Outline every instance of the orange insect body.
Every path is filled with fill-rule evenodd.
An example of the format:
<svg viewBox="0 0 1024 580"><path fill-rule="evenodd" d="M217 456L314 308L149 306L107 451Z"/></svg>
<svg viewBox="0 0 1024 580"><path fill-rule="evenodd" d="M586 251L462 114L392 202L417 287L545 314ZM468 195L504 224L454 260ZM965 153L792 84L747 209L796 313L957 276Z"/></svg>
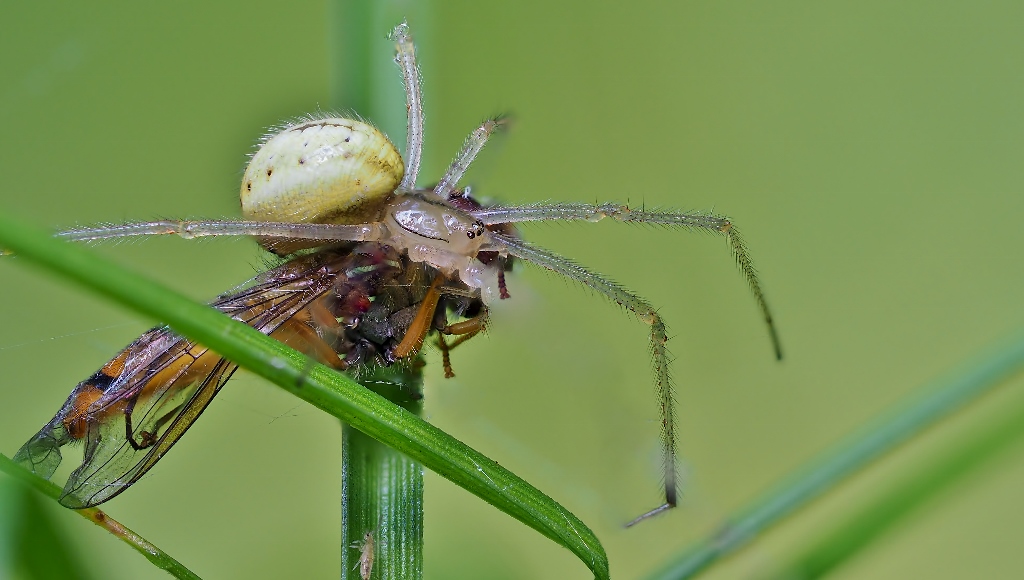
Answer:
<svg viewBox="0 0 1024 580"><path fill-rule="evenodd" d="M73 393L69 411L62 421L65 428L72 439L82 439L87 433L88 424L91 419L87 412L92 405L101 398L105 390L123 371L127 355L126 351L121 353L105 365Z"/></svg>
<svg viewBox="0 0 1024 580"><path fill-rule="evenodd" d="M85 385L80 391L76 391L68 414L62 418L62 422L70 437L77 440L86 436L89 419L87 412L91 405L101 398L104 392L92 385Z"/></svg>

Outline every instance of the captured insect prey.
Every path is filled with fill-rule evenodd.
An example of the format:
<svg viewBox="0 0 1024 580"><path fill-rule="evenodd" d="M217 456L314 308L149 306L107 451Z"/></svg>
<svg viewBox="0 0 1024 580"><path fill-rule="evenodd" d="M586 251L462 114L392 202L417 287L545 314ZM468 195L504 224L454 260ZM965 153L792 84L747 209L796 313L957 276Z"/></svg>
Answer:
<svg viewBox="0 0 1024 580"><path fill-rule="evenodd" d="M646 210L615 204L549 203L522 205L483 205L459 182L492 135L505 125L501 118L488 119L472 132L435 186L417 186L423 142L423 114L419 71L408 26L403 22L391 32L405 89L408 133L404 157L382 132L364 121L322 114L297 119L264 138L245 170L239 187L243 220L156 221L66 230L56 235L76 242L171 233L186 238L209 236L250 236L279 260L278 265L214 300L211 306L337 370L356 374L374 367L409 364L428 339L440 348L444 376L454 376L451 350L489 328L489 311L517 293L505 278L515 265L530 263L578 282L631 311L649 327L664 463L664 499L659 506L635 519L628 526L677 505L675 401L669 368L668 331L657 309L636 294L572 261L523 240L514 224L541 221L615 221L663 225L722 234L761 310L777 359L783 355L760 282L738 231L730 219L712 214ZM67 446L83 445L82 463L68 477L60 502L70 508L92 507L118 495L146 474L198 418L237 368L234 363L163 326L147 331L74 389L57 414L17 452L14 460L48 480L55 474ZM360 574L368 578L373 562L373 535L367 532Z"/></svg>

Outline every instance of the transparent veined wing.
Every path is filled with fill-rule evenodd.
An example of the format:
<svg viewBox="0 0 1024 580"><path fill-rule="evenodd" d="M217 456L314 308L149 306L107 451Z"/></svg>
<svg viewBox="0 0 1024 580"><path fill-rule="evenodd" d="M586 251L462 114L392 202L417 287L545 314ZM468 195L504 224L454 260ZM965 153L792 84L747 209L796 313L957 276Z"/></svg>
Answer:
<svg viewBox="0 0 1024 580"><path fill-rule="evenodd" d="M237 366L205 347L175 334L164 326L144 333L88 379L78 384L57 415L18 451L14 460L48 480L62 461L61 447L84 442L83 462L69 477L60 502L74 509L95 506L113 497L141 478L188 429L234 372ZM218 298L211 305L233 318L291 344L303 341L288 330L288 323L331 289L345 255L329 251L298 257L258 277L252 286Z"/></svg>

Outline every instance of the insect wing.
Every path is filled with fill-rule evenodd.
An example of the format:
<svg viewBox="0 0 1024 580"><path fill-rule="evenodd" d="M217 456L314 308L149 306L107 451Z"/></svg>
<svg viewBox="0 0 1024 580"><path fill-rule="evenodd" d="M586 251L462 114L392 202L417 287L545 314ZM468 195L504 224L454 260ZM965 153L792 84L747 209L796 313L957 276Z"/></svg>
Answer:
<svg viewBox="0 0 1024 580"><path fill-rule="evenodd" d="M90 407L83 462L69 477L60 503L75 509L99 504L118 494L137 480L162 457L201 413L237 367L201 345L178 339L174 349L166 353L153 375L148 368L141 369L141 388L129 387L135 394Z"/></svg>
<svg viewBox="0 0 1024 580"><path fill-rule="evenodd" d="M131 373L126 371L126 363L130 362L136 366L143 366L141 358L159 351L171 349L178 338L163 329L152 329L131 344L92 376L77 385L57 415L18 451L13 459L42 478L50 479L62 460L60 448L84 438L89 428L89 423L101 420L98 416L90 413L90 409L109 392L116 392L115 382L121 379L129 378ZM147 346L145 351L139 352L138 346ZM114 406L106 406L112 411Z"/></svg>
<svg viewBox="0 0 1024 580"><path fill-rule="evenodd" d="M50 478L62 460L60 448L85 439L83 463L69 476L60 501L65 506L77 509L94 506L115 496L140 478L160 459L198 417L237 367L205 347L175 334L167 328L155 328L141 336L94 375L77 386L58 414L16 453L15 460L42 477ZM288 263L263 275L254 286L216 300L211 306L269 335L330 289L335 273L316 256L307 256Z"/></svg>

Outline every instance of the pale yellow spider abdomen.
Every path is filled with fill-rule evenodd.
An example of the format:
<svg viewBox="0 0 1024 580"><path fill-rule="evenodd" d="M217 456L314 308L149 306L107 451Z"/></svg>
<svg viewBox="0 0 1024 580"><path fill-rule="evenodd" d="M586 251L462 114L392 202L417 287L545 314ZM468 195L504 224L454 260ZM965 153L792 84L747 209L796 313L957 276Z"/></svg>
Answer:
<svg viewBox="0 0 1024 580"><path fill-rule="evenodd" d="M398 151L385 135L369 124L345 118L326 118L306 121L286 128L266 141L251 160L243 176L240 195L242 211L247 219L262 221L332 223L360 223L374 219L382 204L401 182L404 172L404 163Z"/></svg>

